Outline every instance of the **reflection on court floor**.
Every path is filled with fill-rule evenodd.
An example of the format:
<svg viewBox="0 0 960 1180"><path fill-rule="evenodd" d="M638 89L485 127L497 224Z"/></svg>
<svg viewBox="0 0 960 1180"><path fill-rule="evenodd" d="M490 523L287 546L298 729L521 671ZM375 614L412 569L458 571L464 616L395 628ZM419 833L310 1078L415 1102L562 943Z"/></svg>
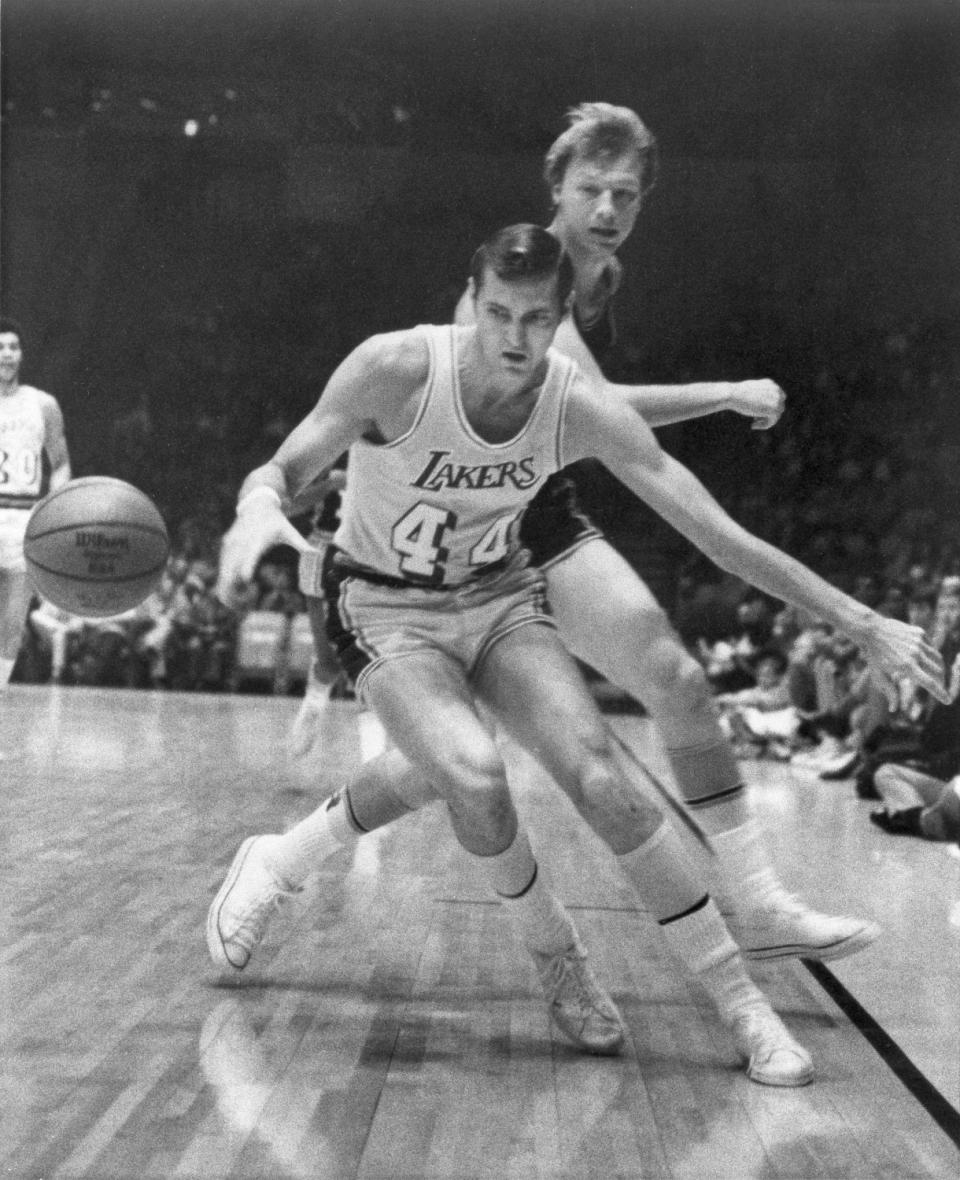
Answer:
<svg viewBox="0 0 960 1180"><path fill-rule="evenodd" d="M278 916L250 967L238 978L224 978L208 963L203 934L206 908L243 836L288 827L386 745L381 726L354 703L337 703L320 748L303 761L287 757L285 743L297 700L246 695L223 697L14 686L3 703L4 734L18 733L16 756L1 767L5 861L0 982L3 1046L0 1175L125 1180L149 1178L532 1177L713 1177L956 1176L960 1157L951 1109L960 1122L960 1031L956 999L960 947L960 862L947 848L891 838L870 825L849 784L825 784L781 764L746 765L777 862L787 880L824 908L856 909L884 922L886 935L873 949L830 967L841 997L852 996L928 1084L911 1090L845 1010L800 963L753 968L784 1018L816 1059L818 1080L803 1091L776 1091L750 1084L706 1001L666 958L656 930L618 879L610 857L528 757L508 747L511 777L545 871L573 911L596 968L629 1025L626 1051L617 1060L585 1058L553 1032L530 963L455 843L439 806L405 819L331 858ZM617 735L669 786L667 767L643 719L615 717ZM931 1111L931 1091L946 1105Z"/></svg>

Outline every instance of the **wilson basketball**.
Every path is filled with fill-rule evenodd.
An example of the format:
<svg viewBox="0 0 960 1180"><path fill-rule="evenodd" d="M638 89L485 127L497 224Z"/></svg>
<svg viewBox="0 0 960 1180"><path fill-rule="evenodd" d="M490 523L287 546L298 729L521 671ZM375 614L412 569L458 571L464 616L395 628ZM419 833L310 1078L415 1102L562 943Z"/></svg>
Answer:
<svg viewBox="0 0 960 1180"><path fill-rule="evenodd" d="M91 476L72 480L33 507L27 526L23 547L28 571L36 590L53 604L73 614L90 617L104 617L125 612L142 602L158 584L169 552L169 538L163 518L150 498L131 484L106 476Z"/></svg>

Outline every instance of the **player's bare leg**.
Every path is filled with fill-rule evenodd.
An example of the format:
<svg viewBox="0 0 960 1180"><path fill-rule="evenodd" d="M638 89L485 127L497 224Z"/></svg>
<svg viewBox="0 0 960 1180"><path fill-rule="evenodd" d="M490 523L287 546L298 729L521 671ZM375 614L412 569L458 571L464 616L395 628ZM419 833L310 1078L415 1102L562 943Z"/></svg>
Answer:
<svg viewBox="0 0 960 1180"><path fill-rule="evenodd" d="M367 698L400 751L418 768L418 779L431 782L446 803L455 832L465 851L476 859L533 958L555 1022L577 1044L595 1053L618 1052L624 1035L618 1012L593 976L572 920L547 886L513 808L499 751L479 716L459 668L438 654L424 653L382 663L369 674L365 687ZM335 849L354 842L364 833L409 811L408 803L391 790L381 796L376 779L369 782L370 797L365 798L362 774L359 782L332 798L285 835L253 838L242 845L208 914L207 937L211 956L219 966L241 969L247 964L276 904L296 888Z"/></svg>
<svg viewBox="0 0 960 1180"><path fill-rule="evenodd" d="M289 739L290 753L297 758L304 757L314 749L321 739L325 717L335 686L343 681L344 676L326 636L324 601L311 595L306 597L307 609L313 637L313 658L299 709L291 727Z"/></svg>
<svg viewBox="0 0 960 1180"><path fill-rule="evenodd" d="M785 891L771 865L730 745L718 723L708 683L698 662L686 651L654 597L624 559L605 541L593 539L556 562L546 571L549 597L560 632L571 651L643 703L653 718L668 755L676 783L688 807L706 833L717 856L718 878L714 885L718 901L730 914L730 926L748 958L767 959L799 956L824 960L851 954L870 944L879 934L879 926L867 920L819 914Z"/></svg>
<svg viewBox="0 0 960 1180"><path fill-rule="evenodd" d="M31 594L28 578L23 570L0 569L0 697L5 692L15 664L20 645ZM11 751L0 746L0 760L10 756Z"/></svg>
<svg viewBox="0 0 960 1180"><path fill-rule="evenodd" d="M791 1036L747 973L741 956L721 916L663 813L625 780L618 765L605 724L576 667L551 628L530 625L507 634L490 648L477 675L478 691L512 735L542 762L587 822L615 854L620 867L660 926L672 952L705 989L747 1063L748 1076L764 1085L801 1086L812 1079L814 1069L806 1052Z"/></svg>
<svg viewBox="0 0 960 1180"><path fill-rule="evenodd" d="M31 594L28 578L24 571L0 569L0 691L8 684L19 649Z"/></svg>

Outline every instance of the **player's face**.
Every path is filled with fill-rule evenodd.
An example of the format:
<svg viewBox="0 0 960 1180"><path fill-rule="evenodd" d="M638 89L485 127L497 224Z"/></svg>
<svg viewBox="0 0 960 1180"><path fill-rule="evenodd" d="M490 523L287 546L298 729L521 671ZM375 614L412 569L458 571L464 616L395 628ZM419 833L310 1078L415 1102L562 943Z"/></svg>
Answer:
<svg viewBox="0 0 960 1180"><path fill-rule="evenodd" d="M940 595L937 605L937 613L944 624L949 628L955 627L960 620L960 594L947 593Z"/></svg>
<svg viewBox="0 0 960 1180"><path fill-rule="evenodd" d="M539 374L562 317L562 310L557 295L557 282L554 276L532 281L505 281L488 269L475 296L476 342L483 363L491 376L508 379L510 384L524 385Z"/></svg>
<svg viewBox="0 0 960 1180"><path fill-rule="evenodd" d="M12 381L17 377L22 359L22 352L19 338L17 334L12 332L1 332L0 337L0 381Z"/></svg>
<svg viewBox="0 0 960 1180"><path fill-rule="evenodd" d="M569 163L562 181L553 187L552 194L556 206L555 225L571 253L590 252L612 254L622 245L632 230L642 202L641 187L642 166L636 153L628 152L621 156L590 159L575 158Z"/></svg>

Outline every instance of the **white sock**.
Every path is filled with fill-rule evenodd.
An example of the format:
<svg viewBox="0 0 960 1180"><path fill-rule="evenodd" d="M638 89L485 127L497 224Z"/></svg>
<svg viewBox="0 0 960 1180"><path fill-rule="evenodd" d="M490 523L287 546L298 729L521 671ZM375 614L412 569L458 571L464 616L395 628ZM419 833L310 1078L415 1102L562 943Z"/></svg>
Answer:
<svg viewBox="0 0 960 1180"><path fill-rule="evenodd" d="M707 895L708 890L693 872L679 837L665 818L652 836L637 848L616 858L621 868L657 921L668 919L691 908Z"/></svg>
<svg viewBox="0 0 960 1180"><path fill-rule="evenodd" d="M691 912L660 924L672 953L697 979L711 997L722 1019L728 1024L739 1012L758 1003L766 1003L764 997L748 975L738 949L714 903L708 897L704 903Z"/></svg>
<svg viewBox="0 0 960 1180"><path fill-rule="evenodd" d="M518 829L515 839L506 850L493 856L476 857L523 944L529 949L549 954L559 953L578 943L576 929L559 899L552 892L540 872L524 830Z"/></svg>
<svg viewBox="0 0 960 1180"><path fill-rule="evenodd" d="M337 849L353 844L364 832L354 819L350 805L349 791L345 790L334 795L292 829L273 842L267 860L274 873L289 886L297 887Z"/></svg>
<svg viewBox="0 0 960 1180"><path fill-rule="evenodd" d="M0 690L6 687L9 682L15 663L15 659L0 658Z"/></svg>
<svg viewBox="0 0 960 1180"><path fill-rule="evenodd" d="M717 897L725 906L750 909L773 905L785 899L786 891L770 864L765 848L761 829L757 820L753 817L738 827L714 835L710 838L716 854L717 880L714 885Z"/></svg>

